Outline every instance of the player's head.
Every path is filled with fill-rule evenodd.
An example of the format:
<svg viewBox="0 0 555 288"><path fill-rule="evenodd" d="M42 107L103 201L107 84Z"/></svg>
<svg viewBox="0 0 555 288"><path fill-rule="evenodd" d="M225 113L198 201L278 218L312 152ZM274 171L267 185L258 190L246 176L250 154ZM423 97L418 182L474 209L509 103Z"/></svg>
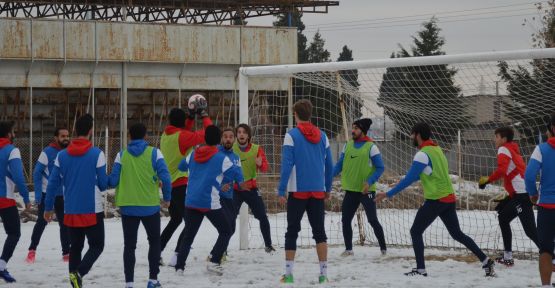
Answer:
<svg viewBox="0 0 555 288"><path fill-rule="evenodd" d="M75 128L75 129L77 136L78 137L88 137L91 135L93 126L93 118L90 114L86 114L82 116L76 121Z"/></svg>
<svg viewBox="0 0 555 288"><path fill-rule="evenodd" d="M172 108L170 112L168 117L169 121L169 124L175 127L181 128L185 128L186 115L185 111L179 108Z"/></svg>
<svg viewBox="0 0 555 288"><path fill-rule="evenodd" d="M227 150L233 149L232 148L235 141L235 130L231 127L226 127L222 132L221 145Z"/></svg>
<svg viewBox="0 0 555 288"><path fill-rule="evenodd" d="M555 137L555 113L551 115L549 120L547 124L547 134L548 138Z"/></svg>
<svg viewBox="0 0 555 288"><path fill-rule="evenodd" d="M431 129L429 125L424 122L420 122L416 124L412 127L411 133L411 137L413 141L414 146L418 147L419 146L425 141L429 140L431 137Z"/></svg>
<svg viewBox="0 0 555 288"><path fill-rule="evenodd" d="M372 120L368 118L363 118L355 121L352 126L352 137L355 141L356 140L367 135L371 125L372 125Z"/></svg>
<svg viewBox="0 0 555 288"><path fill-rule="evenodd" d="M250 126L246 124L242 123L237 126L236 130L236 134L237 140L240 145L245 145L249 143L250 141L252 136L252 132Z"/></svg>
<svg viewBox="0 0 555 288"><path fill-rule="evenodd" d="M66 148L69 144L70 142L69 131L67 128L63 128L59 127L55 129L54 136L54 141L62 148Z"/></svg>
<svg viewBox="0 0 555 288"><path fill-rule="evenodd" d="M130 139L133 140L140 140L145 139L147 133L147 129L145 125L141 123L137 123L130 126L129 131Z"/></svg>
<svg viewBox="0 0 555 288"><path fill-rule="evenodd" d="M500 127L496 129L494 133L495 135L495 142L496 148L498 148L505 144L505 143L512 142L514 138L514 132L513 128L508 126L503 126L505 127Z"/></svg>
<svg viewBox="0 0 555 288"><path fill-rule="evenodd" d="M8 138L11 142L15 136L14 129L14 122L8 122L2 121L4 122L0 122L0 138Z"/></svg>
<svg viewBox="0 0 555 288"><path fill-rule="evenodd" d="M305 122L310 121L312 114L312 103L307 99L301 99L294 104L293 109L293 110L295 117L296 122Z"/></svg>
<svg viewBox="0 0 555 288"><path fill-rule="evenodd" d="M207 145L211 146L215 146L219 144L221 140L221 133L220 129L217 126L213 125L209 125L205 130L205 141Z"/></svg>

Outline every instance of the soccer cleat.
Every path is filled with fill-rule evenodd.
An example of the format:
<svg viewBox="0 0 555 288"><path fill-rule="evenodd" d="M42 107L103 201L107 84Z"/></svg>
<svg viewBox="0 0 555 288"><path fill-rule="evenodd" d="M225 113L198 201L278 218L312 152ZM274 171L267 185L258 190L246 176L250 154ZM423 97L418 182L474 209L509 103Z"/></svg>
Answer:
<svg viewBox="0 0 555 288"><path fill-rule="evenodd" d="M176 275L179 276L183 276L184 274L184 269L176 269Z"/></svg>
<svg viewBox="0 0 555 288"><path fill-rule="evenodd" d="M148 288L161 288L162 286L158 280L156 283L154 283L150 281L149 280L147 287Z"/></svg>
<svg viewBox="0 0 555 288"><path fill-rule="evenodd" d="M34 250L29 250L28 253L27 258L26 256L25 262L29 264L34 264L36 259L36 251Z"/></svg>
<svg viewBox="0 0 555 288"><path fill-rule="evenodd" d="M0 271L0 278L6 282L8 283L12 283L16 282L16 279L11 276L7 269L5 270Z"/></svg>
<svg viewBox="0 0 555 288"><path fill-rule="evenodd" d="M344 250L346 251L342 252L340 256L343 257L347 257L354 256L354 252L351 250Z"/></svg>
<svg viewBox="0 0 555 288"><path fill-rule="evenodd" d="M272 254L277 251L275 249L273 246L268 246L266 247L265 248L265 252L269 254Z"/></svg>
<svg viewBox="0 0 555 288"><path fill-rule="evenodd" d="M69 253L68 254L64 254L62 260L63 258L63 262L68 263L69 261L70 256Z"/></svg>
<svg viewBox="0 0 555 288"><path fill-rule="evenodd" d="M510 267L514 266L514 259L504 259L503 255L495 259L497 263L502 264L508 267Z"/></svg>
<svg viewBox="0 0 555 288"><path fill-rule="evenodd" d="M282 275L281 279L280 280L281 283L290 284L294 283L294 280L293 275Z"/></svg>
<svg viewBox="0 0 555 288"><path fill-rule="evenodd" d="M381 254L382 256L386 256L387 254L387 250L381 250Z"/></svg>
<svg viewBox="0 0 555 288"><path fill-rule="evenodd" d="M484 269L486 278L487 277L494 277L496 276L494 268L495 265L495 261L491 260L493 259L488 259L487 263L481 267Z"/></svg>
<svg viewBox="0 0 555 288"><path fill-rule="evenodd" d="M220 263L221 261L221 265L222 264L228 261L227 257L227 253L226 251L224 255L223 253ZM208 255L206 261L208 262L212 262L212 255Z"/></svg>
<svg viewBox="0 0 555 288"><path fill-rule="evenodd" d="M405 276L422 276L426 277L428 276L426 272L420 272L417 268L413 268L410 272L404 273Z"/></svg>
<svg viewBox="0 0 555 288"><path fill-rule="evenodd" d="M223 274L223 268L221 265L217 263L209 262L207 265L207 271L211 274L217 275L218 276L222 276Z"/></svg>
<svg viewBox="0 0 555 288"><path fill-rule="evenodd" d="M324 284L329 282L329 281L326 275L320 275L319 278L319 284Z"/></svg>
<svg viewBox="0 0 555 288"><path fill-rule="evenodd" d="M70 275L70 282L73 288L79 288L83 287L82 282L82 277L78 274L80 273L75 272L71 272Z"/></svg>

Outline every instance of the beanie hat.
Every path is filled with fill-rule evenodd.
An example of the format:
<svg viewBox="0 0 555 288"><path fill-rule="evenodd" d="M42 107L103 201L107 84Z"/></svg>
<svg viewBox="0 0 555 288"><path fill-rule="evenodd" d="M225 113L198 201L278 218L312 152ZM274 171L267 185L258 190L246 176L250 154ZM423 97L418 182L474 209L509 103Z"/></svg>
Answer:
<svg viewBox="0 0 555 288"><path fill-rule="evenodd" d="M360 119L355 121L353 124L354 125L360 129L363 133L368 134L368 129L369 131L371 124L372 126L372 120L369 118L362 118Z"/></svg>

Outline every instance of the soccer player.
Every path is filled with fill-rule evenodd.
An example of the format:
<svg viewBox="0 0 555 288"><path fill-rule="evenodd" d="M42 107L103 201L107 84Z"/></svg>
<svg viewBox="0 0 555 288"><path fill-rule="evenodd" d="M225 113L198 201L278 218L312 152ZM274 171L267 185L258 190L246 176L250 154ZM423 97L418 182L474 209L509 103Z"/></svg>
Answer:
<svg viewBox="0 0 555 288"><path fill-rule="evenodd" d="M27 188L25 182L21 157L20 150L13 145L12 141L15 136L13 129L13 123L9 122L0 122L0 216L5 231L7 235L4 242L4 246L0 258L0 278L9 283L16 282L16 279L11 276L7 269L7 264L12 256L20 237L21 233L19 214L15 200L14 187L16 185L24 201L26 209L30 209L31 205Z"/></svg>
<svg viewBox="0 0 555 288"><path fill-rule="evenodd" d="M53 142L43 149L39 157L34 170L33 176L35 191L35 202L38 206L38 217L33 229L32 235L27 257L25 261L30 264L35 263L36 254L36 250L47 224L44 218L44 204L49 174L53 170L54 162L58 153L69 145L69 130L65 128L58 128L55 130ZM56 192L55 205L55 211L59 226L60 239L62 250L62 258L64 262L69 262L70 241L67 227L63 224L64 214L64 202L61 188Z"/></svg>
<svg viewBox="0 0 555 288"><path fill-rule="evenodd" d="M532 155L525 173L525 178L526 190L530 196L533 203L537 202L538 207L537 220L537 229L540 254L539 265L540 276L543 287L551 287L552 263L554 256L555 218L555 121L555 114L552 114L548 125L549 137L547 142L541 144L536 147ZM539 194L536 184L537 175L540 174L540 189Z"/></svg>
<svg viewBox="0 0 555 288"><path fill-rule="evenodd" d="M218 231L218 237L213 249L207 268L209 272L218 275L223 275L223 270L220 264L223 254L227 249L231 235L231 228L220 203L220 191L223 179L228 178L240 184L241 189L245 187L240 168L234 164L224 153L220 152L217 146L221 140L221 133L219 127L210 126L206 128L205 140L206 144L197 148L180 163L179 171L189 171L190 181L187 190L187 196L185 200L185 232L175 268L178 273L183 273L191 246L205 216Z"/></svg>
<svg viewBox="0 0 555 288"><path fill-rule="evenodd" d="M354 255L352 243L352 230L351 223L358 208L362 203L364 208L369 222L373 229L383 255L387 251L383 229L378 220L376 206L374 201L376 190L376 183L379 178L384 172L384 164L379 149L367 135L373 120L367 118L363 118L354 122L352 126L352 140L348 141L344 147L339 159L334 168L334 177L341 173L341 179L342 189L345 190L345 194L342 205L342 226L344 241L346 249L341 255L345 257Z"/></svg>
<svg viewBox="0 0 555 288"><path fill-rule="evenodd" d="M106 174L106 160L103 152L89 141L93 126L93 117L87 114L78 119L75 124L77 138L72 140L67 148L59 152L49 177L46 193L44 218L48 223L52 220L55 198L59 190L63 189L65 215L63 220L69 231L71 243L69 265L71 287L78 288L82 287L82 279L90 270L104 249L105 237L102 191L106 190L108 183L108 178ZM81 255L84 247L85 238L87 238L89 248L82 259Z"/></svg>
<svg viewBox="0 0 555 288"><path fill-rule="evenodd" d="M281 279L281 283L294 283L293 272L296 249L296 242L301 226L301 221L306 211L308 217L316 247L320 268L319 283L328 283L327 272L327 237L325 231L325 205L324 200L328 198L331 190L333 174L333 164L329 141L325 133L310 122L312 111L312 105L309 100L303 99L295 103L293 109L297 127L286 133L282 150L281 176L278 190L279 200L282 205L287 204L287 231L285 235L285 273ZM287 196L285 191L289 192Z"/></svg>
<svg viewBox="0 0 555 288"><path fill-rule="evenodd" d="M130 142L126 149L117 154L111 175L109 179L109 186L116 187L116 204L120 209L122 216L122 222L124 237L124 250L123 254L126 288L132 288L134 284L135 251L139 226L142 222L147 234L149 245L148 257L149 267L149 280L146 288L162 287L158 280L160 252L160 201L159 184L162 183L163 200L162 205L167 208L171 199L171 178L162 154L159 150L149 145L145 140L147 129L144 124L138 123L129 127Z"/></svg>
<svg viewBox="0 0 555 288"><path fill-rule="evenodd" d="M220 201L226 215L229 220L232 231L232 235L234 234L236 226L236 219L237 213L234 205L233 196L234 193L233 188L234 183L233 179L225 177L222 182L222 188L220 194ZM233 128L228 127L223 130L222 133L221 145L218 146L220 152L226 155L232 162L236 167L241 167L241 161L238 155L233 151L234 144L236 140L235 137L235 132ZM241 172L242 175L242 169Z"/></svg>
<svg viewBox="0 0 555 288"><path fill-rule="evenodd" d="M410 230L417 267L404 275L411 276L419 275L428 276L425 267L423 233L439 216L452 238L462 244L470 250L478 257L487 276L495 276L494 268L495 262L485 255L472 239L461 231L456 211L456 199L449 174L447 159L439 146L431 140L432 133L429 125L421 122L412 127L411 136L413 143L420 151L415 155L412 165L407 174L396 186L386 193L381 192L376 195L376 203L386 198L391 198L419 179L422 183L425 202L418 210Z"/></svg>
<svg viewBox="0 0 555 288"><path fill-rule="evenodd" d="M178 170L179 163L188 155L190 154L194 147L204 142L204 129L196 131L191 130L195 123L195 114L202 118L203 126L205 128L213 124L207 113L207 105L206 101L201 101L190 108L187 115L183 109L175 108L171 110L168 117L169 123L161 137L160 149L165 158L172 180L172 191L171 200L169 208L170 220L164 229L161 236L161 251L163 251L174 233L177 229L183 220L184 204L187 189L188 177L187 172L183 172ZM177 259L177 254L183 235L184 229L180 236L172 257L168 266L174 266ZM163 259L160 259L161 264Z"/></svg>
<svg viewBox="0 0 555 288"><path fill-rule="evenodd" d="M234 204L237 216L244 201L251 210L255 218L259 220L260 228L265 244L265 252L270 253L275 251L272 245L270 230L270 224L266 212L266 208L257 185L257 172L266 172L268 169L268 163L263 149L258 145L251 142L252 136L251 128L246 124L241 124L236 128L237 142L233 145L233 150L239 157L241 161L241 166L247 185L247 189L243 190L235 189L234 196Z"/></svg>
<svg viewBox="0 0 555 288"><path fill-rule="evenodd" d="M520 153L519 148L517 143L513 142L514 134L514 130L510 127L502 127L495 130L495 144L498 151L497 156L498 168L489 176L484 176L480 178L479 185L479 189L484 189L486 185L503 178L505 190L509 194L495 207L498 212L498 217L504 245L504 254L495 259L499 263L508 266L514 266L514 261L512 255L512 235L510 223L518 216L527 236L538 246L536 226L534 216L533 207L528 194L525 189L524 176L526 165Z"/></svg>

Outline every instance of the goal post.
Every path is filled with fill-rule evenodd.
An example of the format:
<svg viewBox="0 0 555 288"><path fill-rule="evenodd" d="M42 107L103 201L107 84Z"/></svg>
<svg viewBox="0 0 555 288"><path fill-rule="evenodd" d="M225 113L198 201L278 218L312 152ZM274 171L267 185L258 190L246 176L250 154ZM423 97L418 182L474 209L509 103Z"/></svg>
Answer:
<svg viewBox="0 0 555 288"><path fill-rule="evenodd" d="M494 207L498 197L505 194L501 183L489 185L486 190L479 190L476 182L479 176L488 175L495 169L496 150L493 141L493 131L500 126L514 127L517 142L526 161L543 136L546 116L555 112L555 48L520 50L356 61L248 67L241 67L239 73L239 122L251 124L254 139L264 147L270 163L270 171L261 178L262 196L267 206L274 243L282 245L286 227L285 208L278 205L276 194L279 177L281 146L284 133L293 125L292 104L299 99L310 99L314 106L313 121L329 135L335 162L350 134L348 130L353 121L361 117L372 118L371 136L381 152L386 171L377 183L377 191L386 191L400 180L410 165L416 150L409 139L410 127L420 121L426 121L432 126L434 138L445 151L456 195L461 201L457 201L461 226L482 248L492 250L502 247L501 236ZM378 216L384 229L388 245L411 245L410 229L416 210L423 201L421 186L417 183L391 201L379 205ZM334 181L331 200L326 203L326 228L329 244L343 244L341 213L342 192L339 181ZM240 249L246 249L261 246L257 220L250 218L245 204L240 213ZM425 232L426 246L446 248L458 248L463 247L451 239L441 223L437 221ZM363 244L377 244L372 228L363 212L353 228L353 239L362 239ZM517 221L513 221L513 251L531 255L533 246ZM303 222L299 236L300 246L313 245L308 223Z"/></svg>

